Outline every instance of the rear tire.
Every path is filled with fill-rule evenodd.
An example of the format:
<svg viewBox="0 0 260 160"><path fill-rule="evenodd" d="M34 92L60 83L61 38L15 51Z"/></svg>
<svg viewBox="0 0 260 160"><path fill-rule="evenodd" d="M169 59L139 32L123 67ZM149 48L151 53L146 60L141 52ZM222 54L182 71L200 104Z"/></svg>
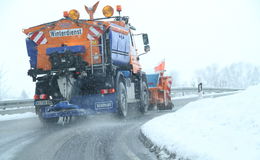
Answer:
<svg viewBox="0 0 260 160"><path fill-rule="evenodd" d="M123 82L121 81L120 80L117 90L117 99L119 114L120 116L125 118L127 115L128 108L127 99L127 95L126 88Z"/></svg>
<svg viewBox="0 0 260 160"><path fill-rule="evenodd" d="M173 103L169 103L166 107L166 109L171 110L173 109L174 105Z"/></svg>
<svg viewBox="0 0 260 160"><path fill-rule="evenodd" d="M146 113L148 111L149 105L149 91L146 83L144 82L142 82L142 86L140 96L141 96L140 99L141 100L140 105L140 110L142 113Z"/></svg>
<svg viewBox="0 0 260 160"><path fill-rule="evenodd" d="M158 105L158 110L172 110L174 106L174 104L173 103L169 103L169 104L165 106L166 105L162 104Z"/></svg>

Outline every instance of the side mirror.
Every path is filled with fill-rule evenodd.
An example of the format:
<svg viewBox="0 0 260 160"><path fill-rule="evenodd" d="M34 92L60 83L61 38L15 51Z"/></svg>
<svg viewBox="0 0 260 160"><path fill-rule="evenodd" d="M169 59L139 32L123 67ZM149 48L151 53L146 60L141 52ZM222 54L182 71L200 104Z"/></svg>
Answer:
<svg viewBox="0 0 260 160"><path fill-rule="evenodd" d="M132 30L136 30L136 28L135 27L130 25L130 29Z"/></svg>
<svg viewBox="0 0 260 160"><path fill-rule="evenodd" d="M142 35L144 46L144 50L145 52L138 55L138 57L137 57L139 61L139 57L142 55L147 54L150 50L149 41L148 37L148 34L144 33L140 33L142 34L136 34L138 35Z"/></svg>
<svg viewBox="0 0 260 160"><path fill-rule="evenodd" d="M149 45L145 45L144 48L144 50L146 53L150 51L150 46Z"/></svg>
<svg viewBox="0 0 260 160"><path fill-rule="evenodd" d="M145 46L149 44L148 34L144 33L143 35L142 33L143 42Z"/></svg>

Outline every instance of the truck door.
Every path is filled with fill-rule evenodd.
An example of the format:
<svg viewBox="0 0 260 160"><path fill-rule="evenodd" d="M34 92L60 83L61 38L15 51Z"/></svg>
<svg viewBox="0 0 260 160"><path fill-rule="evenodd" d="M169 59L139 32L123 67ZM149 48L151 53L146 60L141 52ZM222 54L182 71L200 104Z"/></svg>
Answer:
<svg viewBox="0 0 260 160"><path fill-rule="evenodd" d="M116 25L112 25L114 26L111 26L109 35L110 41L110 45L112 61L113 64L119 66L128 66L130 62L130 58L129 54L130 48L130 44L129 33L127 29L123 27Z"/></svg>

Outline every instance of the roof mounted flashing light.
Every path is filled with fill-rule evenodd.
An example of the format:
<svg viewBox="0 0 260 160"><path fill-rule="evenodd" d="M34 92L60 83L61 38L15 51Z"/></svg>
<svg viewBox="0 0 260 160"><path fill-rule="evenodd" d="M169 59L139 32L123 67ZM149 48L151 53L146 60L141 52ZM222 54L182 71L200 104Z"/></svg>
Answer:
<svg viewBox="0 0 260 160"><path fill-rule="evenodd" d="M122 10L122 9L121 5L117 5L116 8L116 9L119 14L120 17L120 14Z"/></svg>
<svg viewBox="0 0 260 160"><path fill-rule="evenodd" d="M71 9L73 10L70 10L68 14L69 14L69 18L73 19L74 20L78 20L80 16L79 12L75 9Z"/></svg>
<svg viewBox="0 0 260 160"><path fill-rule="evenodd" d="M113 16L114 12L114 9L110 6L108 5L104 7L102 11L104 16L108 18Z"/></svg>
<svg viewBox="0 0 260 160"><path fill-rule="evenodd" d="M122 9L121 5L117 5L116 8L119 13L120 11L121 13Z"/></svg>
<svg viewBox="0 0 260 160"><path fill-rule="evenodd" d="M68 11L64 11L63 14L64 17L67 18L69 17L69 15Z"/></svg>
<svg viewBox="0 0 260 160"><path fill-rule="evenodd" d="M70 18L74 20L78 20L80 16L80 13L75 9L70 10L68 13L68 11L64 11L63 14L64 17L66 18Z"/></svg>
<svg viewBox="0 0 260 160"><path fill-rule="evenodd" d="M80 16L80 13L75 9L73 9L69 11L64 11L63 14L64 17L67 18L71 18L73 20L78 20ZM107 5L102 9L103 15L107 18L109 18L113 16L114 12L114 8L109 5ZM93 16L98 6L99 2L99 1L95 3L92 7L87 7L85 4L85 9L89 15L90 16L90 20L93 20L94 18L94 16ZM119 14L120 17L120 14L122 10L122 9L121 5L116 5L116 10Z"/></svg>

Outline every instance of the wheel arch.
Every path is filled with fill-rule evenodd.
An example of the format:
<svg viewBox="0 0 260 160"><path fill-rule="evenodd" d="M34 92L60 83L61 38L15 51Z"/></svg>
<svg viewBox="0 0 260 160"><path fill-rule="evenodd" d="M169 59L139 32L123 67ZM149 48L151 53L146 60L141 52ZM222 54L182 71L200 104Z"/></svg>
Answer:
<svg viewBox="0 0 260 160"><path fill-rule="evenodd" d="M120 71L118 71L116 77L116 89L118 86L120 81L121 81L125 84L123 85L126 85L125 79L123 73Z"/></svg>

